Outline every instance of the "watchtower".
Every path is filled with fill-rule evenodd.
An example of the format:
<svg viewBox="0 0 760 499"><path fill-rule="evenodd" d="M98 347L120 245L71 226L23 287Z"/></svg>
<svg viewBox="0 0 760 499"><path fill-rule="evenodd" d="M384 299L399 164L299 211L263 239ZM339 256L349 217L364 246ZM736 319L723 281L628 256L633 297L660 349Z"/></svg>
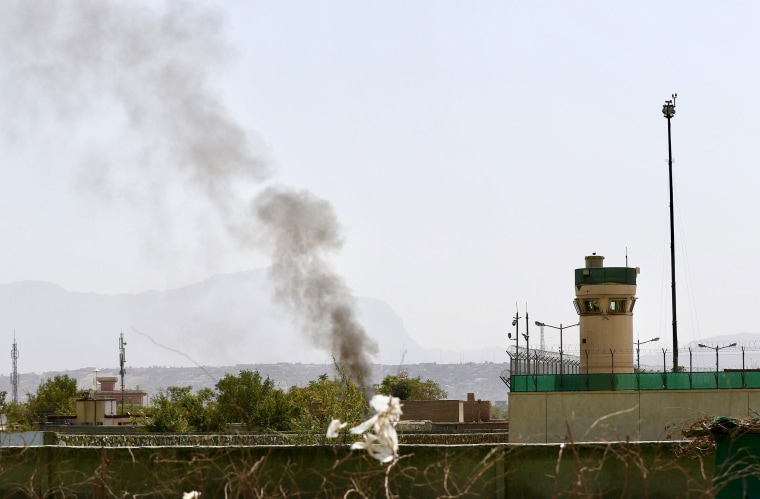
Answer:
<svg viewBox="0 0 760 499"><path fill-rule="evenodd" d="M636 300L636 279L639 272L638 268L603 266L604 256L594 254L585 257L585 268L575 269L575 297L574 304L579 317L580 353L580 374L611 373L630 373L634 372L633 353L633 310Z"/></svg>

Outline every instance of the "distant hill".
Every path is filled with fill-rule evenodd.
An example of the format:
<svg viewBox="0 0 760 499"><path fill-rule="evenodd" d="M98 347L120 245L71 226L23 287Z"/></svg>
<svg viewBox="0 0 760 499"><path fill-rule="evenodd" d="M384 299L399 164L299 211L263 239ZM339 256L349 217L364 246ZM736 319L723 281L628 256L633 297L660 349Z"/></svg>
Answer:
<svg viewBox="0 0 760 499"><path fill-rule="evenodd" d="M0 374L9 374L11 370L10 352L14 334L20 351L18 366L19 372L65 371L86 366L100 367L118 364L118 339L121 332L125 335L127 365L138 367L161 366L165 367L216 366L287 363L332 364L331 353L315 348L301 333L284 309L271 300L272 292L266 269L220 275L189 286L172 290L110 295L68 291L51 283L28 281L0 285L0 333L8 353L5 362L0 362ZM357 317L368 333L379 344L379 354L372 360L379 364L396 365L400 363L493 361L506 360L505 347L458 352L424 349L408 334L401 320L385 302L368 298L357 298L356 304Z"/></svg>

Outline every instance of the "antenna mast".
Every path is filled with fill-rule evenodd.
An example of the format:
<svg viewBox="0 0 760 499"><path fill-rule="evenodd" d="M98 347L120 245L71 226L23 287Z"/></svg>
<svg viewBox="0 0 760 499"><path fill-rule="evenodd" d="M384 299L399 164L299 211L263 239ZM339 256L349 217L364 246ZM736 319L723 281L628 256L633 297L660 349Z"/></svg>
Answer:
<svg viewBox="0 0 760 499"><path fill-rule="evenodd" d="M14 333L14 338L11 352L12 364L11 382L12 390L12 402L17 405L18 402L18 370L17 363L19 355L17 344L15 337L15 330Z"/></svg>
<svg viewBox="0 0 760 499"><path fill-rule="evenodd" d="M121 332L119 340L120 366L121 388L121 398L122 414L124 414L124 401L125 403L124 395L124 389L125 391L124 382L124 376L126 372L124 365L125 365L125 349L126 343L124 340L123 332Z"/></svg>

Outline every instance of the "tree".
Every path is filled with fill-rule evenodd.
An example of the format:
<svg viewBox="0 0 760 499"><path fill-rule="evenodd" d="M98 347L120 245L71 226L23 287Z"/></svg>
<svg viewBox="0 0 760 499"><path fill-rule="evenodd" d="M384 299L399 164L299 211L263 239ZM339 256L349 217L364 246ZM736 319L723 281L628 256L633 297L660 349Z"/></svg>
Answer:
<svg viewBox="0 0 760 499"><path fill-rule="evenodd" d="M43 421L50 415L67 415L76 414L76 404L75 399L79 393L77 386L77 381L67 375L56 375L53 379L49 378L38 387L36 394L28 394L28 404L30 416L37 421Z"/></svg>
<svg viewBox="0 0 760 499"><path fill-rule="evenodd" d="M224 429L225 425L224 421L219 412L215 392L209 388L202 388L193 396L183 398L182 402L182 406L187 413L187 417L191 427L200 432L209 432L220 431Z"/></svg>
<svg viewBox="0 0 760 499"><path fill-rule="evenodd" d="M292 387L289 394L294 413L290 425L290 429L299 433L303 436L309 435L313 437L311 441L318 442L317 435L324 435L330 422L335 418L347 423L349 428L357 425L367 417L367 404L362 387L358 386L348 375L344 367L335 364L339 375L332 380L328 380L327 375L320 375L317 380L310 381L306 387Z"/></svg>
<svg viewBox="0 0 760 499"><path fill-rule="evenodd" d="M184 433L190 431L190 425L186 416L179 406L178 399L191 391L191 386L186 387L169 387L166 391L160 390L157 395L151 397L150 404L150 408L144 413L140 415L139 420L143 425L144 430L152 432L171 432Z"/></svg>
<svg viewBox="0 0 760 499"><path fill-rule="evenodd" d="M281 431L287 429L292 410L287 394L275 387L274 383L268 376L263 380L258 371L242 370L238 376L227 375L216 384L218 410L223 420L227 422L241 422L247 430L272 430Z"/></svg>
<svg viewBox="0 0 760 499"><path fill-rule="evenodd" d="M7 418L8 428L21 431L29 431L33 430L38 419L30 412L28 403L16 403L10 402L5 407L4 412Z"/></svg>
<svg viewBox="0 0 760 499"><path fill-rule="evenodd" d="M414 378L410 378L407 371L403 370L396 375L388 375L383 379L379 385L375 385L375 390L379 393L386 395L391 395L402 400L438 400L447 398L447 392L442 389L439 384L429 379L422 381L420 376Z"/></svg>
<svg viewBox="0 0 760 499"><path fill-rule="evenodd" d="M151 398L150 416L143 413L138 419L147 431L158 432L174 432L178 433L219 431L223 429L224 423L218 412L213 390L205 387L193 395L191 386L181 387L170 387Z"/></svg>

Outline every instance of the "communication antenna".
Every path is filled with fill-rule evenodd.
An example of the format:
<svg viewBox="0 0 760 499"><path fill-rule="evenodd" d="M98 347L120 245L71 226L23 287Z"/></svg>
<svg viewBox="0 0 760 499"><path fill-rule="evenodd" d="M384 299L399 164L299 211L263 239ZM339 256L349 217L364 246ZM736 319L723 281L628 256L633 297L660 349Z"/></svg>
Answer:
<svg viewBox="0 0 760 499"><path fill-rule="evenodd" d="M17 344L15 337L15 329L14 332L14 338L11 352L12 364L11 382L12 392L12 402L17 405L18 402L18 370L17 363L19 355Z"/></svg>
<svg viewBox="0 0 760 499"><path fill-rule="evenodd" d="M123 332L121 332L119 340L120 369L121 385L121 395L122 415L124 412L124 401L125 403L124 394L125 389L124 384L124 376L126 372L125 367L125 347L127 343L124 340Z"/></svg>

